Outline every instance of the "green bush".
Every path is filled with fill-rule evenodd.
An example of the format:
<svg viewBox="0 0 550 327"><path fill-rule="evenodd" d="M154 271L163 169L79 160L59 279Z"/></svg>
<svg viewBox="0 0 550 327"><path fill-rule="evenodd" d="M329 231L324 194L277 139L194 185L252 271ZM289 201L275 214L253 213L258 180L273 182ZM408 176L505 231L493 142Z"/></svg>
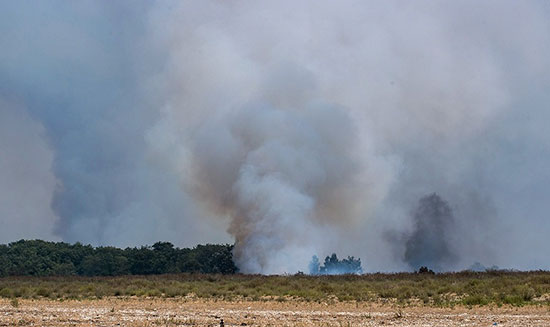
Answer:
<svg viewBox="0 0 550 327"><path fill-rule="evenodd" d="M11 298L13 295L13 291L10 289L6 288L2 288L0 291L0 297L7 298Z"/></svg>
<svg viewBox="0 0 550 327"><path fill-rule="evenodd" d="M486 305L490 302L489 301L485 296L479 295L471 295L469 296L468 296L461 302L465 305L471 306L474 305Z"/></svg>

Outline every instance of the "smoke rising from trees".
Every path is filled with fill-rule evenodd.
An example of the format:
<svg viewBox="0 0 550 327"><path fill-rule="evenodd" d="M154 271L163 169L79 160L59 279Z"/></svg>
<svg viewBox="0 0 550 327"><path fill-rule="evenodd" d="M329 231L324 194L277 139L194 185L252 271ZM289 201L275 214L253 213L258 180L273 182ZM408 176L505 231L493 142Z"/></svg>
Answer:
<svg viewBox="0 0 550 327"><path fill-rule="evenodd" d="M354 126L344 111L329 105L304 103L303 107L277 108L271 104L252 104L206 124L196 133L191 150L192 163L191 182L196 199L203 202L220 213L231 217L229 233L236 238L235 251L236 262L242 271L256 273L298 271L311 255L315 238L322 242L320 228L331 229L340 224L348 224L360 200L361 188L358 182L358 163L354 158L355 149Z"/></svg>
<svg viewBox="0 0 550 327"><path fill-rule="evenodd" d="M368 271L411 269L415 235L432 227L421 228L414 214L420 198L435 191L453 212L453 225L445 229L454 235L443 242L456 257L451 262L432 258L443 270L469 267L473 262L523 269L550 269L547 236L550 226L546 196L550 182L550 136L548 132L550 93L550 9L545 1L439 3L434 1L404 2L320 1L258 3L254 2L124 2L34 3L19 1L0 4L0 132L0 202L1 242L34 237L100 245L132 246L165 240L184 247L199 243L236 241L235 258L243 272L271 273L305 271L312 254L340 253L361 257ZM27 233L21 226L33 226Z"/></svg>

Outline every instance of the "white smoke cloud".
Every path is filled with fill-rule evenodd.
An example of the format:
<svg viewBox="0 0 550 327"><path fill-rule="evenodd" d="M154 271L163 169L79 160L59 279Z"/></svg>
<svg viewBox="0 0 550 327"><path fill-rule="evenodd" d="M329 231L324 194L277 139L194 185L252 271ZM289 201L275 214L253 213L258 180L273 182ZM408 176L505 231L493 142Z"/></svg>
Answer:
<svg viewBox="0 0 550 327"><path fill-rule="evenodd" d="M309 246L318 251L333 249L360 256L370 270L409 269L403 262L404 243L389 244L383 235L390 231L406 234L412 227L411 213L419 198L436 191L449 201L457 215L456 235L467 235L450 240L462 258L447 269L458 269L476 260L512 266L514 261L500 256L509 235L503 228L506 220L516 220L494 204L503 192L491 186L488 163L499 166L499 159L514 155L496 145L488 134L495 133L498 122L515 111L513 103L526 101L515 89L523 81L533 85L542 83L540 69L548 71L548 35L539 32L548 28L540 3L485 5L478 7L472 3L448 4L425 2L415 4L347 2L338 5L322 2L262 4L246 2L234 4L211 2L206 5L183 5L158 9L152 16L153 36L162 35L171 55L161 79L177 87L165 93L169 116L180 123L181 146L195 148L198 126L211 126L207 138L199 147L213 150L208 154L190 151L185 160L201 159L206 180L215 185L205 196L230 206L253 208L261 202L256 198L243 204L237 199L220 197L226 190L245 189L243 177L251 179L249 187L256 186L254 194L262 194L255 169L240 171L249 150L242 149L224 125L229 123L224 113L240 108L253 99L267 99L273 106L298 111L304 104L322 101L342 106L357 127L357 135L347 139L358 143L355 149L361 168L361 185L349 199L351 203L360 204L363 211L330 215L335 225L342 219L349 229L311 230ZM284 220L296 214L285 212L287 206L279 205L277 223L301 231L308 222L307 213L295 226ZM271 225L264 230L251 232L257 237L286 242L287 233ZM274 254L250 244L249 252L238 259L254 262L268 252L276 266L282 267ZM231 212L235 220L230 230L239 239L247 238L238 234L235 221L247 226L256 213ZM327 157L349 160L335 152L327 151L320 157L307 157L318 164ZM295 210L307 212L311 206L297 193ZM252 118L238 116L242 123L267 129ZM326 129L340 131L339 125L328 118ZM258 106L255 115L268 119L264 107ZM275 199L280 185L269 185ZM274 166L284 172L287 159ZM275 268L265 269L249 268L253 271L279 271ZM535 115L541 115L540 109L528 108ZM296 165L292 170L302 176L300 166ZM298 158L297 154L285 153L283 157ZM495 172L510 173L506 168L500 167ZM325 246L315 247L321 237ZM301 68L308 74L294 74ZM259 221L273 214L265 212ZM313 203L323 202L313 196ZM484 161L487 156L495 159Z"/></svg>
<svg viewBox="0 0 550 327"><path fill-rule="evenodd" d="M290 272L300 269L317 249L322 249L323 237L319 227L331 221L334 229L357 216L353 211L359 202L358 162L354 158L354 126L344 112L338 108L320 104L309 104L302 108L278 108L268 104L256 103L230 113L228 117L212 118L213 123L201 126L192 143L193 169L188 185L195 185L193 191L199 199L222 214L229 215L232 219L229 231L237 239L236 256L242 271L259 273Z"/></svg>
<svg viewBox="0 0 550 327"><path fill-rule="evenodd" d="M414 228L411 214L421 197L436 192L451 205L456 221L450 245L459 258L445 269L461 269L476 261L516 268L548 268L546 233L550 230L546 200L550 159L547 130L550 77L550 14L547 2L415 2L313 1L272 3L200 1L113 4L86 2L71 6L55 2L49 4L3 3L0 12L0 28L10 32L0 42L0 92L20 97L32 119L44 125L44 143L52 146L54 174L62 188L53 194L57 235L66 240L121 245L138 245L164 238L182 246L200 242L237 241L237 260L244 271L271 273L304 270L313 251L322 257L330 252L361 257L366 271L411 269L403 260L405 243L399 238Z"/></svg>

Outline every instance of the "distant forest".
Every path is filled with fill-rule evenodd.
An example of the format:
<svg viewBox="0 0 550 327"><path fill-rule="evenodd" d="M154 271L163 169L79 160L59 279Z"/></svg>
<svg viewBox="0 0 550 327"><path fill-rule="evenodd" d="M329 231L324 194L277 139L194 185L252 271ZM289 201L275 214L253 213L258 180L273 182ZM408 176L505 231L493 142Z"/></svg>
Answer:
<svg viewBox="0 0 550 327"><path fill-rule="evenodd" d="M193 248L178 248L168 242L158 242L152 245L138 248L95 247L78 243L72 244L61 242L50 242L39 240L22 240L5 245L0 245L0 277L9 276L66 276L70 275L93 276L142 275L177 273L209 273L232 274L237 272L232 253L233 245L199 245Z"/></svg>

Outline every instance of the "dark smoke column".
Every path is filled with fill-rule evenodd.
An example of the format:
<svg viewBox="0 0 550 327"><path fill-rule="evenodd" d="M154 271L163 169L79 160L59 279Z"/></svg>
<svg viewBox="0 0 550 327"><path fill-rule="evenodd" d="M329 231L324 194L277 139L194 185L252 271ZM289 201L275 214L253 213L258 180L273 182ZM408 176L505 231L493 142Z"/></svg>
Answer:
<svg viewBox="0 0 550 327"><path fill-rule="evenodd" d="M410 266L416 270L422 266L426 266L434 270L439 271L443 270L445 266L455 260L457 256L453 252L449 243L449 239L454 223L453 213L448 203L435 193L420 199L413 216L415 227L414 231L406 241L406 250L404 255L404 259Z"/></svg>

